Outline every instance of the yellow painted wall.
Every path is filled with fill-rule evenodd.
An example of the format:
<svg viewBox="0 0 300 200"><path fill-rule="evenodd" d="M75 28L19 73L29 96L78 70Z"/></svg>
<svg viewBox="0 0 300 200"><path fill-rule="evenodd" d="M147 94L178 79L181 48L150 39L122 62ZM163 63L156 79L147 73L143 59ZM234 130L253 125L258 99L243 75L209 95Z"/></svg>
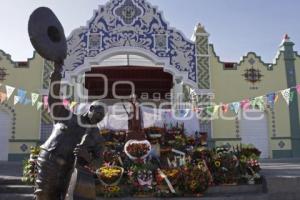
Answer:
<svg viewBox="0 0 300 200"><path fill-rule="evenodd" d="M282 52L277 58L274 64L270 65L274 68L272 69L269 68L270 64L265 63L254 53L249 53L241 59L240 63L236 63L236 70L224 70L223 64L215 53L211 44L210 46L210 59L211 81L211 85L212 91L215 95L215 100L216 104L225 103L230 103L248 98L256 97L288 88L287 86L285 67ZM290 137L290 132L289 113L288 106L280 94L279 98L275 106L275 113L276 137ZM229 120L217 119L212 121L213 133L213 138L217 139L224 139L221 141L217 140L216 145L224 143L225 138L236 138L237 135L236 130L236 120ZM261 82L254 84L259 89L249 89L253 85L246 81L242 74L246 73L244 70L251 67L251 63L247 62L251 59L255 60L254 68L259 69L262 75ZM266 113L269 127L268 126L271 150L278 150L278 140L272 140L273 133L272 132L272 124L271 111L266 109ZM291 149L290 140L287 138L285 147L279 150L287 149ZM224 115L233 117L236 114L230 112ZM232 144L238 143L237 141L233 141L227 140ZM300 79L300 70L298 70L298 76ZM298 61L300 67L300 58Z"/></svg>
<svg viewBox="0 0 300 200"><path fill-rule="evenodd" d="M2 83L4 85L8 85L12 86L16 88L9 100L5 102L9 105L14 108L16 114L15 137L15 141L11 139L10 148L10 153L27 153L20 150L20 145L25 144L30 147L33 143L32 140L38 140L40 132L40 111L37 111L36 105L32 106L31 104L27 105L18 104L16 105L13 104L14 95L17 95L17 89L23 89L27 91L27 98L31 99L31 92L39 93L39 91L42 87L42 78L44 62L44 59L36 53L34 54L33 58L28 60L28 67L20 68L16 67L16 63L10 60L10 56L1 51L0 50L0 55L2 59L0 62L0 67L3 67L7 69L8 76L6 78ZM1 91L5 91L5 87L3 85L0 89Z"/></svg>
<svg viewBox="0 0 300 200"><path fill-rule="evenodd" d="M18 142L19 141L15 142L11 142L10 144L9 151L10 154L29 154L30 152L30 147L34 147L38 144L36 142L32 141L22 141ZM20 147L24 144L25 144L29 147L28 148L27 150L23 152L23 150L21 153Z"/></svg>

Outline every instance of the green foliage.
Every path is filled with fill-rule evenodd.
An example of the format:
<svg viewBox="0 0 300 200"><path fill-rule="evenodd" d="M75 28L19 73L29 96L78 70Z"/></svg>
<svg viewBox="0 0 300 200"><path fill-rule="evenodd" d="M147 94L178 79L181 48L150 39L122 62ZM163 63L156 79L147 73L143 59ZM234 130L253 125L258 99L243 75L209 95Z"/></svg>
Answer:
<svg viewBox="0 0 300 200"><path fill-rule="evenodd" d="M40 151L40 148L38 147L31 147L30 151L31 151L30 157L28 160L24 160L23 163L23 174L22 181L27 184L31 185L35 183L36 178L37 174L37 158Z"/></svg>

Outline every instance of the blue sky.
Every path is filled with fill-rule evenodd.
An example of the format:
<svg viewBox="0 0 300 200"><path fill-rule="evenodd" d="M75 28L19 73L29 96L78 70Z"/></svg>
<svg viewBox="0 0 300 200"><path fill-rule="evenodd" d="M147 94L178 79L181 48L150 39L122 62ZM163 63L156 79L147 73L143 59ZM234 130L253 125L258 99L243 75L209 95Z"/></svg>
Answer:
<svg viewBox="0 0 300 200"><path fill-rule="evenodd" d="M300 51L300 1L296 0L194 0L147 0L153 5L158 6L159 10L163 11L165 18L171 26L181 30L190 39L195 25L199 22L205 26L210 35L210 43L214 43L215 51L223 61L239 61L241 57L250 51L254 51L266 62L272 62L282 38L285 33L289 34L291 38L295 43L294 50ZM40 6L48 6L54 11L61 21L65 29L67 37L72 30L80 26L85 25L87 20L91 18L94 10L101 4L105 4L108 0L1 0L0 13L0 31L0 49L11 55L13 60L18 61L32 57L33 48L30 43L27 32L27 24L29 16L34 9Z"/></svg>

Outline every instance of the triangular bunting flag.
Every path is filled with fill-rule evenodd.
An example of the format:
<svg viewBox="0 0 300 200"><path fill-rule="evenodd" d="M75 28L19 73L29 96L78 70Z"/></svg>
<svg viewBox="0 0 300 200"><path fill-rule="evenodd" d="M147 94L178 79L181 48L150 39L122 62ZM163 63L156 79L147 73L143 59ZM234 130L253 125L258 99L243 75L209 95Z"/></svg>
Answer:
<svg viewBox="0 0 300 200"><path fill-rule="evenodd" d="M296 87L296 89L299 95L300 93L300 85L299 83Z"/></svg>
<svg viewBox="0 0 300 200"><path fill-rule="evenodd" d="M75 107L77 103L78 102L72 101L70 105L70 109L74 109L72 108Z"/></svg>
<svg viewBox="0 0 300 200"><path fill-rule="evenodd" d="M8 100L14 91L16 89L14 87L6 85L6 90L7 100Z"/></svg>
<svg viewBox="0 0 300 200"><path fill-rule="evenodd" d="M219 105L215 105L214 108L213 112L213 116L215 116L218 112L218 110L220 106Z"/></svg>
<svg viewBox="0 0 300 200"><path fill-rule="evenodd" d="M276 95L275 93L270 93L266 95L267 99L267 104L272 108L274 108Z"/></svg>
<svg viewBox="0 0 300 200"><path fill-rule="evenodd" d="M20 97L18 96L14 96L14 105L15 105L20 102Z"/></svg>
<svg viewBox="0 0 300 200"><path fill-rule="evenodd" d="M243 109L244 110L248 110L250 106L250 102L249 99L246 99L240 102L242 110Z"/></svg>
<svg viewBox="0 0 300 200"><path fill-rule="evenodd" d="M38 103L37 101L37 110L40 110L43 104L43 103L39 101Z"/></svg>
<svg viewBox="0 0 300 200"><path fill-rule="evenodd" d="M274 102L275 104L277 102L279 98L279 94L277 93L275 93L275 97Z"/></svg>
<svg viewBox="0 0 300 200"><path fill-rule="evenodd" d="M290 88L287 89L283 90L282 89L281 93L284 99L289 106L290 92Z"/></svg>
<svg viewBox="0 0 300 200"><path fill-rule="evenodd" d="M6 99L7 98L6 93L2 92L0 92L0 102L3 103Z"/></svg>
<svg viewBox="0 0 300 200"><path fill-rule="evenodd" d="M236 112L234 111L234 107L233 103L230 103L229 106L229 110L233 112Z"/></svg>
<svg viewBox="0 0 300 200"><path fill-rule="evenodd" d="M231 106L231 110L235 112L237 115L240 109L240 102L233 102L232 104L231 102L230 108Z"/></svg>
<svg viewBox="0 0 300 200"><path fill-rule="evenodd" d="M32 106L34 106L34 105L38 99L39 98L39 94L35 93L31 93L31 98Z"/></svg>
<svg viewBox="0 0 300 200"><path fill-rule="evenodd" d="M255 108L256 104L256 98L254 98L248 101L250 101L249 104L250 102L250 107L253 108Z"/></svg>
<svg viewBox="0 0 300 200"><path fill-rule="evenodd" d="M48 96L43 96L43 99L44 109L47 109L48 107Z"/></svg>
<svg viewBox="0 0 300 200"><path fill-rule="evenodd" d="M64 99L63 101L63 105L66 107L68 107L70 103L67 99Z"/></svg>
<svg viewBox="0 0 300 200"><path fill-rule="evenodd" d="M290 102L290 90L291 90L289 87L288 89L282 90L281 89L281 94L284 99L289 106Z"/></svg>
<svg viewBox="0 0 300 200"><path fill-rule="evenodd" d="M199 115L199 117L202 113L204 109L200 107L198 108L196 108L197 115Z"/></svg>
<svg viewBox="0 0 300 200"><path fill-rule="evenodd" d="M229 106L228 104L222 104L221 108L223 112L224 113L228 112Z"/></svg>
<svg viewBox="0 0 300 200"><path fill-rule="evenodd" d="M26 93L28 93L24 90L20 89L18 89L17 93L19 97L19 103L24 103L26 99Z"/></svg>
<svg viewBox="0 0 300 200"><path fill-rule="evenodd" d="M264 96L258 96L260 97L256 97L255 100L256 104L258 107L258 109L262 111L263 110L264 110L265 103L264 100Z"/></svg>
<svg viewBox="0 0 300 200"><path fill-rule="evenodd" d="M210 115L211 117L213 114L214 110L214 106L210 106L206 107L206 113Z"/></svg>

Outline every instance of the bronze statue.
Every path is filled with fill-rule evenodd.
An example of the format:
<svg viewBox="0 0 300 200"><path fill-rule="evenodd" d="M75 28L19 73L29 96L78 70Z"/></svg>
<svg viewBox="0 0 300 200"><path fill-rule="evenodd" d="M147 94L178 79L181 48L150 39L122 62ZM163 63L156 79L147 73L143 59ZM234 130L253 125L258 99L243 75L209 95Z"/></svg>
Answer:
<svg viewBox="0 0 300 200"><path fill-rule="evenodd" d="M39 155L37 164L38 170L38 174L36 182L35 197L38 200L64 200L68 189L70 179L73 171L75 158L80 166L88 165L94 159L100 156L102 141L99 131L96 124L104 118L105 114L105 110L102 103L98 101L93 102L86 113L79 116L75 115L65 108L60 97L60 84L62 77L62 71L63 61L66 56L66 51L67 47L63 29L60 23L54 14L49 8L42 7L35 10L30 17L28 28L30 39L37 52L47 59L55 62L54 71L51 76L48 101L54 123L54 127L50 136L46 142L41 147L41 151ZM90 197L85 199L95 199L95 195ZM85 134L84 141L81 140Z"/></svg>

